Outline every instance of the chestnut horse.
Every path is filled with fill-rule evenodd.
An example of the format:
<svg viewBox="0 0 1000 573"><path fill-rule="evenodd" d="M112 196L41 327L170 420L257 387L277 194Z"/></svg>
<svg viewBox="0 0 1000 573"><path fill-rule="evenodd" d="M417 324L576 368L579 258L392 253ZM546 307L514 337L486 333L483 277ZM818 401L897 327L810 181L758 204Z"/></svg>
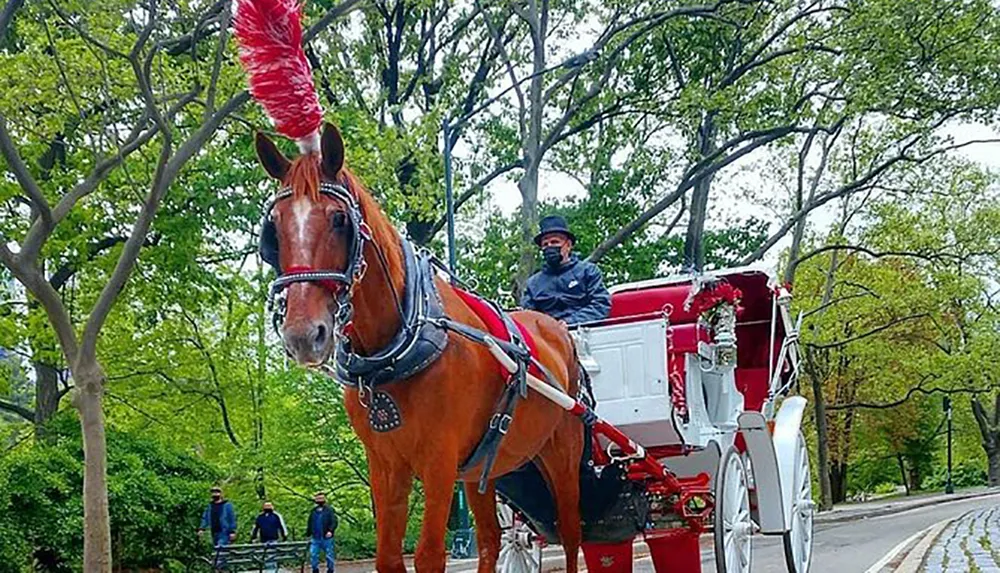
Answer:
<svg viewBox="0 0 1000 573"><path fill-rule="evenodd" d="M415 477L422 481L426 497L425 512L415 558L416 571L445 571L446 557L445 536L454 483L463 480L476 521L480 573L495 571L500 537L493 479L535 459L555 497L558 532L566 554L566 571L575 572L581 537L579 477L584 428L579 420L534 392L517 404L512 424L502 443L484 495L475 486L480 467L459 474L459 468L483 436L505 384L496 361L486 348L450 331L446 348L435 362L412 377L379 387L392 396L401 414L402 425L389 432L375 432L369 423L369 414L357 388L345 389L346 409L354 429L364 445L368 460L377 527L377 571L384 572L406 571L401 550L407 521L407 501ZM324 125L319 154L303 155L290 162L265 135L257 134L256 151L265 171L290 191L274 203L270 216L275 226L281 270L306 269L346 273L352 242L349 205L319 190L321 182L337 184L357 200L367 237L361 253L368 268L348 287L355 314L347 335L355 352L369 355L388 345L402 324L396 303L403 296L404 266L401 238L375 200L344 165L345 153L342 137L333 124ZM336 291L319 280L287 284L282 339L287 353L302 366L318 367L330 360L339 328ZM565 326L545 315L525 310L512 315L534 338L539 361L570 396L577 395L578 373L573 343ZM434 278L447 317L485 331L485 325L445 280Z"/></svg>

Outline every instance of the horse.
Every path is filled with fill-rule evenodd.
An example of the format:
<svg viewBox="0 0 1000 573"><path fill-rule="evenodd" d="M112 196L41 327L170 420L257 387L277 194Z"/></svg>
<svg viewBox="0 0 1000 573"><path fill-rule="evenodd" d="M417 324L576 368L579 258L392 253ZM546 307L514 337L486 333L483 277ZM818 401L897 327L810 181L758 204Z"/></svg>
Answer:
<svg viewBox="0 0 1000 573"><path fill-rule="evenodd" d="M415 478L421 480L427 501L414 561L417 572L445 571L446 558L445 535L455 481L463 481L476 523L480 573L494 572L499 555L500 529L496 513L495 479L533 460L539 467L555 500L558 535L566 553L566 572L577 572L577 554L581 543L580 470L585 429L578 419L534 392L518 402L482 494L475 486L482 464L459 471L483 435L507 381L488 348L454 332L448 332L446 347L430 365L409 378L380 386L395 404L400 419L391 431L377 431L371 417L371 392L348 386L343 396L350 423L363 444L368 460L377 531L376 568L381 573L406 571L402 547L407 520L408 498ZM265 134L256 134L256 153L266 173L281 183L283 191L274 197L269 214L281 273L306 273L306 279L285 284L281 336L286 353L302 366L319 368L329 360L341 335L358 355L371 354L388 345L402 326L400 303L406 282L403 241L384 211L345 164L344 138L333 124L323 125L318 154L310 151L289 161ZM533 340L539 363L570 397L577 394L581 377L572 339L565 325L550 317L530 310L510 313ZM449 282L436 275L432 278L445 314L452 320L485 331L486 324ZM342 284L333 284L322 272L350 276ZM347 196L320 192L329 183L346 192ZM344 316L345 302L354 309L352 316Z"/></svg>

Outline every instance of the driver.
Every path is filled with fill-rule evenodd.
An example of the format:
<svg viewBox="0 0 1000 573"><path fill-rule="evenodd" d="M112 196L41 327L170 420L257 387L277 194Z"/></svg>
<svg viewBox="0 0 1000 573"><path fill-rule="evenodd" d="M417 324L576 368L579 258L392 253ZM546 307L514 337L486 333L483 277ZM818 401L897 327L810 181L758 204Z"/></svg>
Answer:
<svg viewBox="0 0 1000 573"><path fill-rule="evenodd" d="M529 278L521 300L521 307L545 313L570 325L602 320L609 316L611 304L610 294L603 284L601 272L595 264L581 260L572 250L577 238L569 229L564 218L557 215L549 215L540 220L540 231L533 241L541 248L545 262L544 267Z"/></svg>

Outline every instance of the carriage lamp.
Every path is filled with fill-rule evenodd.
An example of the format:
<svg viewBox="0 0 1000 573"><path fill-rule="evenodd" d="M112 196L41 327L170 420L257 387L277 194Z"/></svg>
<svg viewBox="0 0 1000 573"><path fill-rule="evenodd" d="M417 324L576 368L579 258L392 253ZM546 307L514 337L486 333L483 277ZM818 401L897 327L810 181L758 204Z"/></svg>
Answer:
<svg viewBox="0 0 1000 573"><path fill-rule="evenodd" d="M716 338L715 358L717 367L734 367L736 363L736 344L735 337L731 336L726 336L719 334Z"/></svg>
<svg viewBox="0 0 1000 573"><path fill-rule="evenodd" d="M726 303L719 305L714 322L715 332L715 367L735 367L737 359L735 326L736 328L736 310L734 306Z"/></svg>

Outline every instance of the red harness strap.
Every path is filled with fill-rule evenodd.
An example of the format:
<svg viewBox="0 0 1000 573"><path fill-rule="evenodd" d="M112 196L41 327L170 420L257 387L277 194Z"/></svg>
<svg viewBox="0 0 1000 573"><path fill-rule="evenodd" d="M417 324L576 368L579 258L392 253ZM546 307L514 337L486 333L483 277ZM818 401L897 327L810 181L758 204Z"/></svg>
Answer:
<svg viewBox="0 0 1000 573"><path fill-rule="evenodd" d="M510 342L509 334L503 320L493 307L488 304L478 296L453 286L455 292L486 326L487 331L495 338L503 341ZM511 319L517 327L521 337L525 342L532 357L538 358L537 346L530 332L519 322L512 317ZM542 374L533 364L528 371L534 375L541 378ZM504 378L509 374L502 365L498 365Z"/></svg>
<svg viewBox="0 0 1000 573"><path fill-rule="evenodd" d="M282 275L289 275L304 274L317 271L317 270L307 266L291 266L281 272ZM330 280L318 280L313 281L327 290L332 294L337 294L342 285L336 281Z"/></svg>

